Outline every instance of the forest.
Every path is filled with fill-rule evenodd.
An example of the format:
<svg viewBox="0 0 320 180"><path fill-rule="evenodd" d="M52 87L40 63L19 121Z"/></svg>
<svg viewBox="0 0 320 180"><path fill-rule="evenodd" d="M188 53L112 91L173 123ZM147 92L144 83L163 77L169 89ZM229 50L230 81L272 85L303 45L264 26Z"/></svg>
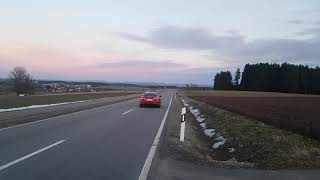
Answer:
<svg viewBox="0 0 320 180"><path fill-rule="evenodd" d="M281 64L260 63L256 64L246 64L241 74L239 67L237 70L233 78L230 71L222 71L216 74L214 80L214 90L232 90L255 91L284 92L289 93L317 94L320 94L320 70L319 65L313 68L306 65L298 65L286 63Z"/></svg>

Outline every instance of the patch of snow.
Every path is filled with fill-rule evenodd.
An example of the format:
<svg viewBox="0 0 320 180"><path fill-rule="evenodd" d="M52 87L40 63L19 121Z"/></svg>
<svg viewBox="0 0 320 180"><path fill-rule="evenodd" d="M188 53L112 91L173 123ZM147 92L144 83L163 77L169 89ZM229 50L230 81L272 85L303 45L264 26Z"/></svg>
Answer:
<svg viewBox="0 0 320 180"><path fill-rule="evenodd" d="M232 159L226 160L232 162L237 162L237 159L234 157L230 158Z"/></svg>
<svg viewBox="0 0 320 180"><path fill-rule="evenodd" d="M217 141L223 141L224 140L223 136L219 135L221 136L219 136L216 138L214 139Z"/></svg>
<svg viewBox="0 0 320 180"><path fill-rule="evenodd" d="M185 107L189 107L189 104L183 99L181 99Z"/></svg>
<svg viewBox="0 0 320 180"><path fill-rule="evenodd" d="M199 125L204 129L206 129L206 123L200 123Z"/></svg>
<svg viewBox="0 0 320 180"><path fill-rule="evenodd" d="M212 129L205 129L204 132L207 136L212 137L216 134L215 133L214 131L216 130Z"/></svg>
<svg viewBox="0 0 320 180"><path fill-rule="evenodd" d="M196 117L199 116L199 110L197 109L193 109L189 111Z"/></svg>
<svg viewBox="0 0 320 180"><path fill-rule="evenodd" d="M203 122L205 119L206 118L203 118L200 116L199 115L196 119L199 123Z"/></svg>
<svg viewBox="0 0 320 180"><path fill-rule="evenodd" d="M213 144L212 148L216 149L220 147L221 145L225 144L226 140L225 138L223 141L220 141Z"/></svg>
<svg viewBox="0 0 320 180"><path fill-rule="evenodd" d="M191 114L193 114L193 115L199 123L199 124L203 131L205 135L211 138L215 136L216 137L214 140L219 142L214 143L212 147L213 149L217 149L218 148L225 143L227 139L222 136L220 132L216 133L215 130L216 129L207 129L207 125L205 122L206 119L203 117L205 116L200 113L199 109L195 108L187 103L186 101L182 99L183 104L187 107ZM229 152L233 152L236 150L233 148L228 148Z"/></svg>
<svg viewBox="0 0 320 180"><path fill-rule="evenodd" d="M236 149L232 147L227 149L229 150L228 151L231 153L235 151Z"/></svg>
<svg viewBox="0 0 320 180"><path fill-rule="evenodd" d="M45 107L54 106L68 104L78 103L82 102L91 101L89 100L84 100L82 101L66 102L62 103L50 104L38 105L34 105L23 107L14 108L4 109L0 109L0 112L7 112L20 110L31 109Z"/></svg>

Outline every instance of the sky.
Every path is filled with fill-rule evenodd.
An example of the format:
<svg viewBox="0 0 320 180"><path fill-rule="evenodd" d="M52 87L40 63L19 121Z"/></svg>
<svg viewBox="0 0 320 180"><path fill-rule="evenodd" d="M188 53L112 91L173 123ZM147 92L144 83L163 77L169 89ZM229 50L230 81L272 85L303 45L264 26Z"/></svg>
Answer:
<svg viewBox="0 0 320 180"><path fill-rule="evenodd" d="M222 70L235 71L237 67L242 68L248 63L258 63L262 62L304 64L312 67L320 65L320 1L316 0L303 1L299 0L191 0L143 0L129 1L119 0L115 1L101 0L30 0L26 1L16 0L0 0L0 78L8 77L10 70L17 66L24 66L35 79L69 80L94 80L114 82L130 82L191 83L212 85L214 74Z"/></svg>

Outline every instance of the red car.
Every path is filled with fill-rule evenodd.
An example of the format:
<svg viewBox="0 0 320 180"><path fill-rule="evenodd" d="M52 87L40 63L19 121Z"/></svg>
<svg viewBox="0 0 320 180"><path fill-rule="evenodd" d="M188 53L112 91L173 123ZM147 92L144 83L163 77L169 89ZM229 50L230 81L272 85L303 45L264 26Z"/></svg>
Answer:
<svg viewBox="0 0 320 180"><path fill-rule="evenodd" d="M156 92L145 92L143 96L140 99L140 107L149 106L155 106L159 108L161 107L161 96Z"/></svg>

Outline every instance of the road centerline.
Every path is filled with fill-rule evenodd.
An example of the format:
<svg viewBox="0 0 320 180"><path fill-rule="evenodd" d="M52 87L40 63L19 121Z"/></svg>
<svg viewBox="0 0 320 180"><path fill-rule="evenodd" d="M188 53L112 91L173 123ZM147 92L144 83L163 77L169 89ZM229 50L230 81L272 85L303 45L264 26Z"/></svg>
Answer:
<svg viewBox="0 0 320 180"><path fill-rule="evenodd" d="M66 141L67 140L61 140L57 142L45 147L34 152L24 156L20 158L8 163L4 165L0 166L0 171L1 171L22 161L27 159L40 153L49 149L62 143Z"/></svg>
<svg viewBox="0 0 320 180"><path fill-rule="evenodd" d="M134 110L135 109L131 109L127 111L123 113L121 114L124 115Z"/></svg>

